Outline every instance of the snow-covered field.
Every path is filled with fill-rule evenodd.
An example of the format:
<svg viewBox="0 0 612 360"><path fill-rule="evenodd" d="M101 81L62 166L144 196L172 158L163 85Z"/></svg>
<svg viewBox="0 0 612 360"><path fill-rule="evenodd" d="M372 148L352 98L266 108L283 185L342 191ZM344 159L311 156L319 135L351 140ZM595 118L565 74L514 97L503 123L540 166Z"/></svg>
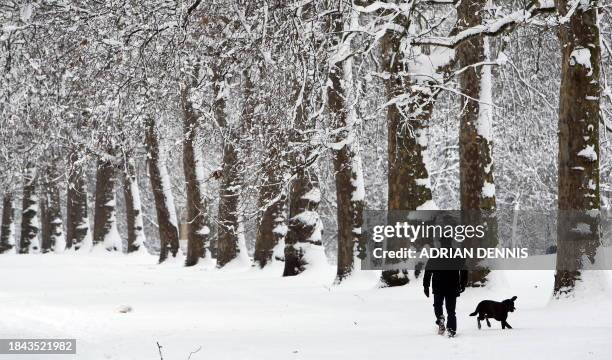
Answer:
<svg viewBox="0 0 612 360"><path fill-rule="evenodd" d="M553 276L551 271L532 271L496 272L488 289L468 289L458 301L459 336L453 340L435 334L431 300L424 297L420 281L401 288L376 289L376 272L363 272L355 279L341 286L332 286L334 270L331 266L318 269L298 278L281 278L279 266L264 271L238 266L220 271L206 266L185 269L177 262L158 266L153 256L51 254L47 255L4 255L0 257L0 338L77 338L77 355L12 356L19 359L160 359L156 342L162 345L163 360L186 360L192 351L191 359L264 359L268 360L317 359L514 359L610 359L612 331L611 273L602 271L589 274L589 290L579 289L581 295L574 299L550 300ZM514 330L502 330L498 322L493 321L493 327L477 330L475 318L467 316L481 299L503 300L517 294L517 311L508 318ZM132 312L119 312L129 306ZM0 355L0 359L10 359L9 355Z"/></svg>

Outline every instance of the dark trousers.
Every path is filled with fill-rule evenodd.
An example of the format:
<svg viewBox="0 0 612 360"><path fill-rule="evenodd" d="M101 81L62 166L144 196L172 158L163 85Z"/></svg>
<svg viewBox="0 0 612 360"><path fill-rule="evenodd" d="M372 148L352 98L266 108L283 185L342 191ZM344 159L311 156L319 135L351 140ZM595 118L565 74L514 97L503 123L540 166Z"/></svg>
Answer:
<svg viewBox="0 0 612 360"><path fill-rule="evenodd" d="M457 295L452 295L434 294L434 312L436 316L436 320L440 318L444 315L443 310L443 304L445 305L447 314L447 323L446 328L449 330L456 331L456 316L455 312Z"/></svg>

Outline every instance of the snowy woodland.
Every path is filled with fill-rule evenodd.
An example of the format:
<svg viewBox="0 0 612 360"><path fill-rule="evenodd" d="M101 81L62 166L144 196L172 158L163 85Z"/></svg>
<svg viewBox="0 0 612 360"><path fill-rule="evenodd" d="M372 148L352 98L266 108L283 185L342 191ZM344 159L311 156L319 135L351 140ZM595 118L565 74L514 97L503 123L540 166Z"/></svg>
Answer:
<svg viewBox="0 0 612 360"><path fill-rule="evenodd" d="M459 359L517 358L521 352L571 359L609 357L611 271L582 271L608 233L600 230L600 221L612 207L612 6L611 0L4 0L0 2L0 187L2 221L0 239L0 338L72 336L84 342L82 358L135 359L236 359L265 354L271 359L351 359L399 356L397 345L420 336L414 358L430 358L426 351L454 351ZM571 255L559 241L558 252L577 269L528 273L481 270L470 272L470 289L458 300L459 332L466 331L463 345L447 345L422 337L434 320L430 304L412 270L360 271L364 210L486 210L488 214L500 209L556 211L554 237L579 241L580 253ZM476 332L470 313L478 301L490 297L500 300L519 294L514 332ZM609 284L603 294L596 292L602 282Z"/></svg>
<svg viewBox="0 0 612 360"><path fill-rule="evenodd" d="M497 1L483 0L251 0L160 0L132 1L4 0L0 5L0 187L3 199L0 252L21 254L70 252L89 253L149 253L162 263L177 260L187 266L213 262L218 270L234 262L262 268L281 263L279 276L295 276L318 264L330 262L336 266L336 284L358 272L364 209L542 209L576 210L591 214L607 207L612 171L612 91L607 82L612 70L612 7L608 1L586 0ZM558 295L571 293L581 272L557 271L554 290ZM600 241L598 215L592 215L582 240L586 254ZM400 271L384 271L380 283L387 286L405 285L410 278ZM567 236L574 224L559 218L556 236ZM471 285L487 284L487 270L471 275Z"/></svg>

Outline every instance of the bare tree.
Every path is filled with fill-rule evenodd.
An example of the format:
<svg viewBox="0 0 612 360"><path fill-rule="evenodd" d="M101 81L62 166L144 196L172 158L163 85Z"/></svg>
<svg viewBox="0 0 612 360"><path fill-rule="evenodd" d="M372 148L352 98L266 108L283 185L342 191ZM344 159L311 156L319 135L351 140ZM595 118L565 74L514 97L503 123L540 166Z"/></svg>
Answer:
<svg viewBox="0 0 612 360"><path fill-rule="evenodd" d="M69 249L79 250L83 245L88 246L92 244L83 244L89 237L90 226L88 212L88 206L87 189L84 169L81 161L82 151L79 146L71 150L68 157L69 162L67 187L66 224L66 248Z"/></svg>
<svg viewBox="0 0 612 360"><path fill-rule="evenodd" d="M321 94L316 87L321 65L317 61L321 46L321 40L310 41L306 39L320 28L322 24L318 23L319 19L313 16L316 12L315 3L304 3L298 14L299 25L291 37L296 49L296 75L292 75L292 112L293 126L289 135L289 140L292 146L289 156L289 164L292 176L289 186L289 212L288 231L284 250L285 258L285 264L283 276L295 276L303 272L308 266L309 255L322 250L322 242L323 224L319 214L319 205L321 201L321 192L317 165L319 154L317 147L311 143L311 135L316 127L318 116L317 112L321 105Z"/></svg>
<svg viewBox="0 0 612 360"><path fill-rule="evenodd" d="M239 155L238 145L240 138L240 128L228 123L226 110L225 79L220 69L214 68L213 83L214 97L213 110L216 122L223 128L223 153L221 171L221 181L219 191L219 202L217 222L217 267L222 267L238 257L240 250L240 218L239 209L242 165Z"/></svg>
<svg viewBox="0 0 612 360"><path fill-rule="evenodd" d="M330 66L329 75L330 83L327 88L327 101L332 125L336 131L336 142L332 145L335 176L337 207L338 241L337 283L352 274L355 266L356 259L361 250L362 242L362 229L365 192L357 129L358 123L356 108L356 93L353 80L353 63L352 58L342 58L351 52L351 37L343 38L345 28L356 28L358 24L356 15L349 10L345 16L340 8L336 13L330 16L329 32L334 35L332 43L336 53L331 56L333 62Z"/></svg>
<svg viewBox="0 0 612 360"><path fill-rule="evenodd" d="M262 269L273 260L284 260L283 252L287 230L287 191L285 185L288 174L287 161L287 133L284 128L281 117L274 111L273 102L273 96L278 100L276 94L263 91L256 93L252 78L256 73L258 77L258 82L267 81L275 85L275 79L268 75L271 70L266 71L263 67L253 67L250 74L246 74L245 78L248 83L245 87L251 93L246 97L250 103L249 108L250 114L244 114L250 117L249 123L257 125L263 144L261 165L262 171L262 179L259 185L257 205L259 210L258 224L254 256L254 263ZM255 114L255 102L260 99L259 113Z"/></svg>
<svg viewBox="0 0 612 360"><path fill-rule="evenodd" d="M207 209L206 201L203 190L204 177L202 161L200 151L195 147L199 132L199 125L200 117L194 107L190 98L189 90L192 85L192 81L186 81L181 87L181 105L183 121L183 165L187 198L187 237L188 243L186 261L186 266L191 266L197 264L200 258L206 257L206 252L209 246L208 241L209 228L206 223ZM197 80L197 71L194 77Z"/></svg>
<svg viewBox="0 0 612 360"><path fill-rule="evenodd" d="M496 233L495 218L492 213L496 208L495 187L493 177L492 138L491 134L493 109L492 98L492 85L491 66L485 63L489 58L489 49L488 38L481 34L461 42L457 48L457 59L462 71L459 77L461 95L461 107L459 141L460 163L460 201L465 223L486 223L490 233ZM487 0L471 0L461 2L457 8L458 20L456 28L460 31L472 28L482 24ZM480 267L469 273L469 284L476 286L484 285L489 269ZM488 244L480 243L470 243L465 246L496 247L496 236L492 236L490 240L495 243Z"/></svg>
<svg viewBox="0 0 612 360"><path fill-rule="evenodd" d="M116 193L117 171L115 164L109 159L99 159L96 171L96 183L94 213L93 246L102 246L108 251L120 251L122 250L116 222Z"/></svg>
<svg viewBox="0 0 612 360"><path fill-rule="evenodd" d="M123 191L126 209L127 237L127 252L130 253L141 251L146 251L144 246L145 240L144 226L140 190L138 184L136 168L133 157L128 154L124 156L123 187Z"/></svg>
<svg viewBox="0 0 612 360"><path fill-rule="evenodd" d="M179 251L178 226L177 218L172 191L167 169L163 155L160 148L160 142L156 127L156 121L152 118L147 119L146 140L146 145L148 153L147 161L151 186L155 202L160 240L160 252L159 263L165 261L169 256L176 257Z"/></svg>
<svg viewBox="0 0 612 360"><path fill-rule="evenodd" d="M28 163L23 175L23 192L22 209L21 232L20 242L18 252L22 254L38 251L40 246L38 237L40 229L39 212L39 206L38 197L36 192L37 174L37 169L33 163Z"/></svg>
<svg viewBox="0 0 612 360"><path fill-rule="evenodd" d="M313 146L309 144L308 139L305 134L314 127L313 119L310 115L310 106L307 102L310 98L312 89L312 80L305 78L304 83L304 88L299 87L296 92L297 96L294 127L291 133L291 142L300 147L292 151L290 162L294 177L290 184L289 207L289 231L286 238L285 253L285 264L283 276L292 276L297 275L304 271L308 265L306 253L316 251L313 247L321 248L322 223L318 211L318 207L321 200L321 192L319 186L319 181L314 164L317 159Z"/></svg>
<svg viewBox="0 0 612 360"><path fill-rule="evenodd" d="M576 282L581 278L582 259L585 255L592 263L600 242L600 183L599 162L600 158L599 129L601 118L600 100L601 94L601 54L597 4L596 0L584 2L562 0L555 3L562 22L558 34L561 44L561 78L558 139L559 143L558 172L557 268L554 291L557 296L565 295L572 292Z"/></svg>
<svg viewBox="0 0 612 360"><path fill-rule="evenodd" d="M41 192L42 194L40 203L41 217L42 222L41 227L41 251L43 253L55 250L63 251L66 243L63 227L63 218L61 208L61 197L59 185L61 178L57 164L56 154L52 152L50 161L45 168L41 177Z"/></svg>
<svg viewBox="0 0 612 360"><path fill-rule="evenodd" d="M5 192L3 198L2 222L0 230L0 254L11 250L15 245L15 233L14 235L15 227L15 221L14 206L13 197L10 192Z"/></svg>
<svg viewBox="0 0 612 360"><path fill-rule="evenodd" d="M407 50L402 50L402 40L406 34L402 32L391 29L386 31L381 41L382 65L384 70L388 75L384 83L386 96L388 100L387 111L388 141L388 203L387 207L389 211L401 210L405 211L423 209L430 209L432 201L432 195L425 155L427 148L427 139L426 130L433 110L434 98L432 91L425 86L414 86L413 79L405 74L410 72L409 64L412 59L408 57ZM401 286L409 282L406 270L384 270L382 276L382 282L387 286ZM410 20L403 14L398 14L393 22L406 30L410 24ZM389 247L400 246L396 242L392 242Z"/></svg>

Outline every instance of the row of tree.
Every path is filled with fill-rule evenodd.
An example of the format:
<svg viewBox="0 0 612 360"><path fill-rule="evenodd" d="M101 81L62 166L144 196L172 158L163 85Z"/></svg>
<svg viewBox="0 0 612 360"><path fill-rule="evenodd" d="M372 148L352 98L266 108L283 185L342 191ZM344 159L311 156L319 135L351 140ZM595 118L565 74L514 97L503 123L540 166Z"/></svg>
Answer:
<svg viewBox="0 0 612 360"><path fill-rule="evenodd" d="M529 2L470 0L418 0L414 1L334 0L288 1L279 0L143 1L10 1L0 6L2 63L0 146L4 195L0 252L10 250L14 243L16 198L22 200L18 252L102 248L112 252L124 249L118 231L116 188L121 184L128 253L144 250L146 209L154 207L160 262L179 255L179 214L187 229L186 266L214 255L218 268L247 255L245 223L254 218L253 261L262 268L274 261L284 261L284 276L299 275L323 250L323 221L319 207L324 201L326 157L331 158L335 234L338 282L353 274L362 251L362 226L366 197L364 173L378 161L380 146L386 145L386 186L374 187L371 207L379 206L380 190L385 188L388 210L425 210L449 206L434 196L443 179L456 176L460 210L495 210L497 203L494 176L493 136L494 94L511 97L507 104L515 104L522 95L501 88L494 80L496 69L510 61L515 71L510 78L546 101L537 86L524 79L516 63L538 49L512 49L510 37L517 33L558 46L561 56L547 66L561 70L557 79L549 80L558 91L558 172L548 180L558 182L558 209L586 212L589 231L576 235L577 217L559 218L557 236L564 239L578 236L588 250L599 243L600 183L600 132L603 96L602 61L599 13L608 9L594 1ZM431 141L441 134L436 114L450 105L459 109L450 123L460 136L454 138L459 158L440 171L458 170L444 178L432 172L437 163L450 161L445 146ZM555 290L569 292L580 275L578 270L557 272ZM384 271L382 281L390 287L409 282L405 271ZM472 272L470 282L477 286L486 283L487 269ZM183 194L184 214L176 212L176 187ZM559 40L550 40L538 32L543 28L556 30ZM387 140L381 139L376 123L384 123ZM182 167L173 156L174 148L180 148ZM150 188L143 189L139 177L147 176ZM93 228L90 235L89 212L93 212ZM513 108L513 117L526 110ZM534 106L527 115L540 114ZM153 202L144 207L142 198Z"/></svg>

